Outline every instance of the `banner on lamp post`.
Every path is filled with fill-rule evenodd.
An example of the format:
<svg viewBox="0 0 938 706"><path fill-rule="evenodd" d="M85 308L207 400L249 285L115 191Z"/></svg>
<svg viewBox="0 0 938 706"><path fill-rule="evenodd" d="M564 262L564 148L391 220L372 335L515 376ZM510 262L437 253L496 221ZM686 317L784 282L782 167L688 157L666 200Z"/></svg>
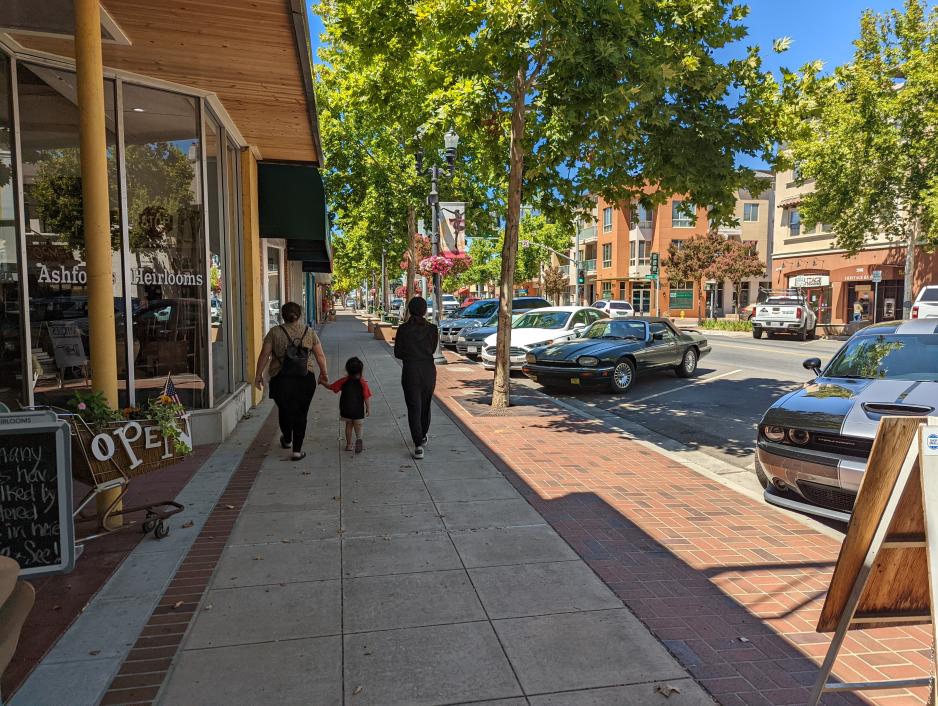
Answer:
<svg viewBox="0 0 938 706"><path fill-rule="evenodd" d="M440 251L442 255L449 256L466 253L465 230L466 225L465 218L465 202L442 202L439 204L440 210Z"/></svg>

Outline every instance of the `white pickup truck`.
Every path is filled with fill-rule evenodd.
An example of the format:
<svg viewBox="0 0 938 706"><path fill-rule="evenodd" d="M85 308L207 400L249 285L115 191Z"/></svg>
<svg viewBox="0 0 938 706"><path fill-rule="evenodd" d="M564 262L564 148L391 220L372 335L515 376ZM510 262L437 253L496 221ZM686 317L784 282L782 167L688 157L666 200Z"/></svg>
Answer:
<svg viewBox="0 0 938 706"><path fill-rule="evenodd" d="M911 315L911 319L938 318L938 285L929 285L922 288L912 306Z"/></svg>
<svg viewBox="0 0 938 706"><path fill-rule="evenodd" d="M797 293L777 293L769 295L766 299L755 306L755 311L751 319L753 336L756 340L761 338L764 331L770 338L777 333L795 334L802 342L815 337L817 321L815 313L807 304L803 296Z"/></svg>

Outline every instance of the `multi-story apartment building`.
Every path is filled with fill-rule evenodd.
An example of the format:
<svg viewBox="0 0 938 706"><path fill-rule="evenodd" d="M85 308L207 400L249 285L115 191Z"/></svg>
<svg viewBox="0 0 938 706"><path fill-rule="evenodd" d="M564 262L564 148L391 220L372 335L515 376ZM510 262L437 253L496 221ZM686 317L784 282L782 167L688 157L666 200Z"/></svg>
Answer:
<svg viewBox="0 0 938 706"><path fill-rule="evenodd" d="M777 203L772 249L772 286L776 288L798 288L804 291L822 324L844 324L857 318L871 322L903 317L903 293L906 276L911 275L915 294L924 285L938 283L938 254L916 253L916 272L905 273L905 245L880 237L874 238L854 257L836 247L836 236L829 225L817 224L809 228L802 223L799 210L803 197L814 189L812 181L799 185L793 169L776 174ZM873 284L874 272L880 272L881 281L877 287Z"/></svg>
<svg viewBox="0 0 938 706"><path fill-rule="evenodd" d="M671 281L663 264L672 246L710 229L706 208L698 207L691 217L680 208L684 200L680 195L673 195L665 203L650 209L633 202L614 204L598 198L595 247L591 250L589 241L580 243L580 257L588 277L592 267L591 256L595 257L595 283L588 280L582 300L587 303L600 298L612 298L630 301L636 310L647 314L677 317L697 315L700 298L704 297L704 306L708 308L712 305L717 315L734 313L756 299L758 288L769 284L758 277L742 283L740 303L736 301L736 291L732 283L707 282L702 291L698 283ZM772 174L763 172L767 187L765 192L754 196L742 190L738 195L737 210L738 226L718 230L726 237L753 242L768 266L770 250L774 199ZM651 277L652 254L657 254L661 264L658 281Z"/></svg>

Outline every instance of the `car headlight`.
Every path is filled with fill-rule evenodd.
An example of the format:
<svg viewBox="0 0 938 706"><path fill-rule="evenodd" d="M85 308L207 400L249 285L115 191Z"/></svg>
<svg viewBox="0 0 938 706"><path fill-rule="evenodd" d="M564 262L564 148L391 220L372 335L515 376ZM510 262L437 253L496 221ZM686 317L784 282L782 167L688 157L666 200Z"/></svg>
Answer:
<svg viewBox="0 0 938 706"><path fill-rule="evenodd" d="M765 426L763 429L763 436L770 441L780 443L785 440L785 428L778 426Z"/></svg>
<svg viewBox="0 0 938 706"><path fill-rule="evenodd" d="M525 359L527 363L532 364L536 363L536 356L532 353L527 353L525 357Z"/></svg>
<svg viewBox="0 0 938 706"><path fill-rule="evenodd" d="M599 363L599 359L593 356L582 356L577 359L577 364L582 367L596 367Z"/></svg>
<svg viewBox="0 0 938 706"><path fill-rule="evenodd" d="M457 339L458 342L466 342L466 337L462 335L459 335Z"/></svg>
<svg viewBox="0 0 938 706"><path fill-rule="evenodd" d="M809 432L801 429L788 429L788 437L791 442L799 446L803 446L809 443L811 436Z"/></svg>

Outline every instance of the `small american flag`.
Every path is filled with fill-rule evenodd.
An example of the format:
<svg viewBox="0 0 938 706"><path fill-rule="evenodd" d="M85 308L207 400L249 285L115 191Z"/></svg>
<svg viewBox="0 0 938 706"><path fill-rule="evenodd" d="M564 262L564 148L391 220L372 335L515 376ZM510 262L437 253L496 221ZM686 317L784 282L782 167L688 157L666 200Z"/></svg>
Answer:
<svg viewBox="0 0 938 706"><path fill-rule="evenodd" d="M168 374L164 386L162 394L171 398L176 404L182 404L177 393L176 387L171 378L171 374Z"/></svg>

